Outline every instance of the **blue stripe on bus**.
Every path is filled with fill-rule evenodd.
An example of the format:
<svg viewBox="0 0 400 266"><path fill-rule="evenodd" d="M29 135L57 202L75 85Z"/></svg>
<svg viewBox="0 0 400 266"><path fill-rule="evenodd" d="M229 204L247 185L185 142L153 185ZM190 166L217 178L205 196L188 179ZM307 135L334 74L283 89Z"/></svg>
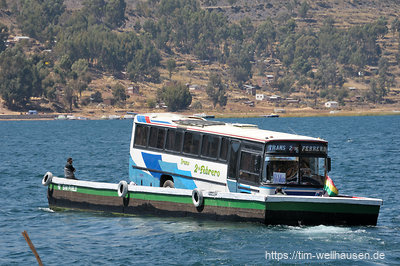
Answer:
<svg viewBox="0 0 400 266"><path fill-rule="evenodd" d="M249 186L245 186L241 184L240 185L240 189L239 187L241 193L242 192L251 194L251 188ZM248 191L247 189L248 187Z"/></svg>
<svg viewBox="0 0 400 266"><path fill-rule="evenodd" d="M192 177L192 173L189 171L182 170L178 169L178 167L177 163L171 163L163 161L160 161L160 166L162 170L163 171L171 173L174 173L185 176ZM193 180L179 176L173 176L175 187L180 188L193 189L197 187Z"/></svg>
<svg viewBox="0 0 400 266"><path fill-rule="evenodd" d="M148 169L152 169L161 171L162 170L159 162L163 160L162 159L161 155L156 155L143 152L142 153L142 157L145 164ZM160 179L161 175L161 173L153 172L151 172L152 176L153 176L158 179Z"/></svg>
<svg viewBox="0 0 400 266"><path fill-rule="evenodd" d="M130 156L129 179L137 184L145 186L159 186L159 179L157 179L153 176L142 170L137 169L132 167L132 166L136 166L136 165Z"/></svg>
<svg viewBox="0 0 400 266"><path fill-rule="evenodd" d="M145 116L143 115L137 115L136 118L137 116L137 121L141 123L147 123L145 119Z"/></svg>
<svg viewBox="0 0 400 266"><path fill-rule="evenodd" d="M155 120L151 120L152 123L156 123L167 124L172 124L170 122Z"/></svg>
<svg viewBox="0 0 400 266"><path fill-rule="evenodd" d="M236 181L232 181L228 179L227 180L227 185L230 193L231 192L237 192L237 183Z"/></svg>

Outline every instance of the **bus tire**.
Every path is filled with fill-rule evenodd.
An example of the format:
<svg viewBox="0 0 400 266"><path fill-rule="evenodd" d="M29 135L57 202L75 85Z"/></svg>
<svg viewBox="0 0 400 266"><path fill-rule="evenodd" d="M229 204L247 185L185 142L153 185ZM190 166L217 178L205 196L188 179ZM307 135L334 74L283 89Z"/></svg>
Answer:
<svg viewBox="0 0 400 266"><path fill-rule="evenodd" d="M42 185L46 186L50 185L51 181L52 183L53 174L50 172L46 172L46 173L43 178L42 181Z"/></svg>
<svg viewBox="0 0 400 266"><path fill-rule="evenodd" d="M127 182L122 180L122 181L119 182L117 192L118 190L118 196L121 197L125 197L128 191L128 186Z"/></svg>
<svg viewBox="0 0 400 266"><path fill-rule="evenodd" d="M164 188L175 188L174 183L172 180L166 180L163 185Z"/></svg>
<svg viewBox="0 0 400 266"><path fill-rule="evenodd" d="M192 192L192 199L193 203L196 208L201 208L203 206L204 202L203 194L202 191L197 188L195 188Z"/></svg>

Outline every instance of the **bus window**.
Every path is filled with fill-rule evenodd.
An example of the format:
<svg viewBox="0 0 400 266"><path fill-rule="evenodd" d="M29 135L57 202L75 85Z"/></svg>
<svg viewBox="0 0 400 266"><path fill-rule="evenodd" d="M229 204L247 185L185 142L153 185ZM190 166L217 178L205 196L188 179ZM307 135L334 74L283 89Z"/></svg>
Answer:
<svg viewBox="0 0 400 266"><path fill-rule="evenodd" d="M286 183L293 184L298 183L298 157L283 157L267 156L266 159L264 168L263 179L265 182L265 175L268 182L277 183Z"/></svg>
<svg viewBox="0 0 400 266"><path fill-rule="evenodd" d="M144 125L136 124L135 133L135 145L140 146L145 146L147 145L147 141L148 127Z"/></svg>
<svg viewBox="0 0 400 266"><path fill-rule="evenodd" d="M239 154L240 142L238 141L232 140L231 142L230 149L230 153L228 169L228 178L235 179L237 179L237 165Z"/></svg>
<svg viewBox="0 0 400 266"><path fill-rule="evenodd" d="M221 140L221 145L219 157L221 160L225 160L227 159L228 149L229 145L228 147L229 140L226 138L222 137Z"/></svg>
<svg viewBox="0 0 400 266"><path fill-rule="evenodd" d="M199 151L200 139L200 134L196 133L189 132L185 132L184 138L183 151L185 153L196 155L198 155Z"/></svg>
<svg viewBox="0 0 400 266"><path fill-rule="evenodd" d="M216 160L217 156L218 149L219 143L219 137L215 136L207 135L203 135L202 148L201 155L206 157L215 158Z"/></svg>
<svg viewBox="0 0 400 266"><path fill-rule="evenodd" d="M240 172L239 176L242 182L242 180L243 180L258 184L260 180L259 175L260 171L261 159L261 155L244 151L243 150L241 154L240 167Z"/></svg>
<svg viewBox="0 0 400 266"><path fill-rule="evenodd" d="M325 168L324 167L325 158L311 157L301 157L271 156L267 156L266 159L263 171L263 182L281 183L292 184L312 185L316 185L320 186L323 185Z"/></svg>
<svg viewBox="0 0 400 266"><path fill-rule="evenodd" d="M301 184L310 185L323 185L324 179L324 158L308 157L302 157L300 160L300 180Z"/></svg>
<svg viewBox="0 0 400 266"><path fill-rule="evenodd" d="M165 130L161 128L153 127L150 129L149 146L150 147L161 149L163 149L164 145L165 137Z"/></svg>
<svg viewBox="0 0 400 266"><path fill-rule="evenodd" d="M168 129L167 133L166 148L168 150L180 152L181 150L182 137L183 133L182 131L178 131L175 129Z"/></svg>

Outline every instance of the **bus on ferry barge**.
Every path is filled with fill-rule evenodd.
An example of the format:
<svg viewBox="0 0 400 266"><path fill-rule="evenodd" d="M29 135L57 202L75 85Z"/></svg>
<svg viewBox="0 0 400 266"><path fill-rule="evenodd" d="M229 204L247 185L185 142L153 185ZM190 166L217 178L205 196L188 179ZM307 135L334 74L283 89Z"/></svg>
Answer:
<svg viewBox="0 0 400 266"><path fill-rule="evenodd" d="M209 121L201 118L165 113L160 114L151 114L137 115L134 119L130 150L129 178L138 185L157 187L172 187L192 190L196 188L211 191L232 192L270 195L276 193L278 187L282 189L286 195L308 195L312 196L322 194L325 180L327 173L330 169L330 159L327 154L327 142L321 139L260 129L255 125L245 124L233 124L216 121Z"/></svg>

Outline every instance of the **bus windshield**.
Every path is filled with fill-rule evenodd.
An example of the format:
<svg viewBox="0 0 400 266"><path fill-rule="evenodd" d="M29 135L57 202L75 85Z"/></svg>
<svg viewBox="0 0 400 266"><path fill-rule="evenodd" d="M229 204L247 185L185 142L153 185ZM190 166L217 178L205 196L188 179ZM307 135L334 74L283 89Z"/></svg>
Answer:
<svg viewBox="0 0 400 266"><path fill-rule="evenodd" d="M262 178L263 183L308 185L317 186L323 186L325 175L325 158L313 157L303 157L281 156L275 156L267 155L264 162Z"/></svg>

